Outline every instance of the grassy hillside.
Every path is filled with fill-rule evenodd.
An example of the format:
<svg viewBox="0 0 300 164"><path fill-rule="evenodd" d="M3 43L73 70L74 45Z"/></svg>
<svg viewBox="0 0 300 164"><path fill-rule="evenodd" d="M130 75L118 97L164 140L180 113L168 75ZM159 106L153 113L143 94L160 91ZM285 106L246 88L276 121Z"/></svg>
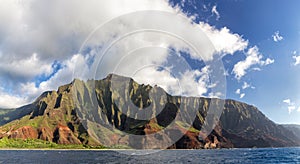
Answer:
<svg viewBox="0 0 300 164"><path fill-rule="evenodd" d="M272 147L297 146L300 142L296 135L284 127L276 124L270 120L255 107L238 101L214 99L199 97L182 97L169 95L161 87L139 84L130 78L114 75L109 75L105 79L84 81L76 80L69 84L59 87L57 91L46 91L31 104L17 109L6 109L0 110L0 131L1 147L13 147L20 148L24 147L33 148L58 148L62 145L78 148L89 147L99 147L122 148L172 148L189 149L212 148L251 147ZM214 116L209 113L210 107L214 109L222 104L220 121L215 123L216 125L209 135L203 135L203 127L210 125L209 120L215 120ZM148 120L137 119L144 115ZM205 138L198 137L205 136Z"/></svg>

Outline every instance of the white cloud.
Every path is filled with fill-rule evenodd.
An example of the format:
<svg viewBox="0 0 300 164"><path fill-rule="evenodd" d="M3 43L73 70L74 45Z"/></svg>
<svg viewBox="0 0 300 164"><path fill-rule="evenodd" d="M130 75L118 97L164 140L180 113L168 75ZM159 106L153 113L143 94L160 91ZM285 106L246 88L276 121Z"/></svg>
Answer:
<svg viewBox="0 0 300 164"><path fill-rule="evenodd" d="M227 70L224 71L224 76L229 76L229 71Z"/></svg>
<svg viewBox="0 0 300 164"><path fill-rule="evenodd" d="M204 11L208 11L207 7L204 3L202 6L202 7Z"/></svg>
<svg viewBox="0 0 300 164"><path fill-rule="evenodd" d="M14 54L9 54L17 57L20 52L24 56L31 55L33 50L45 58L53 57L60 58L70 57L74 53L74 49L78 50L81 44L91 31L104 22L121 15L137 11L146 10L160 10L174 12L174 9L169 5L167 1L161 0L135 0L127 1L123 0L119 1L114 0L108 1L101 1L93 0L83 3L79 0L72 0L63 1L55 0L50 2L35 0L29 1L22 1L23 5L19 5L14 1L3 1L0 9L1 27L7 27L5 28L0 28L0 34L2 34L1 45L6 46L1 50L5 53L14 52ZM51 14L47 11L56 11Z"/></svg>
<svg viewBox="0 0 300 164"><path fill-rule="evenodd" d="M232 33L230 31L227 27L223 27L223 28L219 30L212 26L206 23L200 22L199 25L201 29L208 37L211 41L215 48L217 52L218 53L223 55L226 54L234 54L234 52L244 50L248 45L248 41L243 39L240 35Z"/></svg>
<svg viewBox="0 0 300 164"><path fill-rule="evenodd" d="M261 71L261 68L257 67L252 68L253 71Z"/></svg>
<svg viewBox="0 0 300 164"><path fill-rule="evenodd" d="M56 90L58 86L60 86L69 83L73 80L73 73L74 67L79 67L82 71L82 73L87 71L88 70L88 66L86 63L86 59L81 55L77 54L73 56L71 56L73 57L62 62L63 68L58 71L55 75L48 80L43 82L41 82L39 86L36 86L35 82L30 82L20 83L18 87L17 85L14 93L10 94L6 92L2 89L0 87L0 107L5 108L15 108L30 103L42 93L42 92L52 90ZM15 92L18 91L18 93Z"/></svg>
<svg viewBox="0 0 300 164"><path fill-rule="evenodd" d="M246 82L244 82L242 88L243 89L249 88L251 86Z"/></svg>
<svg viewBox="0 0 300 164"><path fill-rule="evenodd" d="M100 1L94 0L83 3L79 0L69 1L54 0L50 2L32 0L30 1L22 1L23 5L19 5L14 1L5 1L0 7L0 46L0 80L7 80L16 89L13 94L3 90L0 99L0 106L8 106L3 102L12 102L11 106L15 107L32 101L43 91L56 89L60 85L71 82L73 77L92 78L100 78L111 72L120 73L124 75L132 76L133 71L148 65L163 65L167 60L169 46L177 51L184 50L191 53L192 58L207 61L213 60L214 56L221 57L227 54L233 54L237 51L244 51L248 45L248 41L243 39L240 35L233 33L226 27L218 29L204 22L197 23L191 23L192 18L188 18L177 8L172 8L166 0L133 0L129 2L122 0ZM77 54L81 46L92 31L105 22L122 15L146 10L166 11L173 14L176 19L172 16L150 17L150 13L146 20L144 15L137 16L138 19L127 18L113 22L108 26L101 26L100 33L92 33L94 38L85 43L95 46L107 47L111 40L123 34L145 27L163 27L164 31L177 34L173 35L162 33L145 32L127 37L123 40L119 40L103 59L102 63L98 65L96 57L94 62L93 57L100 53L93 49L90 54ZM208 76L204 69L181 71L182 77L177 76L184 94L197 96L205 94L217 96L222 93L208 93ZM175 93L180 91L169 89L177 85L175 78L168 72L150 68L140 76L140 82L151 82L147 75L158 82L168 91ZM37 76L53 74L52 64L58 60L63 67L51 77L37 86L34 81ZM195 47L202 47L200 55L189 50L187 44L176 37L185 35L184 39L196 43ZM212 45L206 42L199 42L199 38L207 37L211 41ZM146 47L159 47L159 51L153 50L149 51ZM219 17L216 6L211 11ZM119 63L119 70L114 70ZM142 58L137 55L144 54ZM131 52L134 48L137 52ZM115 59L125 60L121 62ZM48 11L53 11L50 15Z"/></svg>
<svg viewBox="0 0 300 164"><path fill-rule="evenodd" d="M188 71L184 73L181 77L180 82L181 88L182 88L184 92L183 95L186 96L202 96L207 93L208 89L207 87L209 80L208 72L207 71L207 67L205 67L200 70L202 71L195 70L197 71ZM199 80L195 80L198 78L199 78Z"/></svg>
<svg viewBox="0 0 300 164"><path fill-rule="evenodd" d="M240 99L242 99L245 95L245 93L241 93L240 95Z"/></svg>
<svg viewBox="0 0 300 164"><path fill-rule="evenodd" d="M255 87L251 85L246 82L243 82L242 89L247 89L248 88L255 89Z"/></svg>
<svg viewBox="0 0 300 164"><path fill-rule="evenodd" d="M291 100L290 99L287 99L283 100L284 103L291 104Z"/></svg>
<svg viewBox="0 0 300 164"><path fill-rule="evenodd" d="M255 89L255 87L251 85L246 82L243 82L243 86L242 84L241 89L239 87L235 92L235 94L239 95L239 96L241 100L246 94L247 93L243 93L241 92L248 88Z"/></svg>
<svg viewBox="0 0 300 164"><path fill-rule="evenodd" d="M296 103L291 101L290 99L284 99L283 101L286 105L287 103L288 112L289 114L293 112L297 107L296 108ZM300 112L300 105L297 110L298 111Z"/></svg>
<svg viewBox="0 0 300 164"><path fill-rule="evenodd" d="M219 98L224 97L224 93L219 92L213 93L215 92L210 92L208 95L208 97L213 98Z"/></svg>
<svg viewBox="0 0 300 164"><path fill-rule="evenodd" d="M246 74L246 70L251 67L251 66L259 63L262 57L259 53L257 47L253 47L248 50L246 59L243 61L241 61L234 65L233 72L234 73L236 78L239 79Z"/></svg>
<svg viewBox="0 0 300 164"><path fill-rule="evenodd" d="M237 89L235 92L238 96L239 94L240 99L242 99L246 94L245 93L241 93L241 89Z"/></svg>
<svg viewBox="0 0 300 164"><path fill-rule="evenodd" d="M279 33L279 31L276 31L272 36L274 42L278 42L284 39Z"/></svg>
<svg viewBox="0 0 300 164"><path fill-rule="evenodd" d="M45 61L42 61L35 52L32 55L23 59L18 60L14 60L10 62L8 62L4 60L0 61L0 74L9 74L8 76L16 77L26 79L30 79L38 75L45 74L45 75L49 75L53 71L52 67L52 63L50 63L50 64Z"/></svg>
<svg viewBox="0 0 300 164"><path fill-rule="evenodd" d="M217 6L216 5L212 7L211 12L213 15L216 15L216 20L219 20L220 19L220 15L218 11L217 10Z"/></svg>
<svg viewBox="0 0 300 164"><path fill-rule="evenodd" d="M153 67L149 67L145 69L143 69L136 74L134 75L133 79L140 83L149 84L153 86L158 85L164 89L169 93L173 95L194 96L202 96L207 93L208 89L207 84L208 86L209 79L207 66L198 71L199 70L192 70L184 72L178 76L177 77L173 77L168 70L164 70L158 71ZM219 94L214 95L218 97ZM159 78L156 77L161 77Z"/></svg>
<svg viewBox="0 0 300 164"><path fill-rule="evenodd" d="M295 59L294 65L296 66L300 64L300 55L298 56L294 55L293 58L294 59Z"/></svg>
<svg viewBox="0 0 300 164"><path fill-rule="evenodd" d="M18 107L27 103L28 103L28 98L14 95L12 94L8 94L10 93L5 92L3 88L0 88L0 102L1 108L13 108Z"/></svg>
<svg viewBox="0 0 300 164"><path fill-rule="evenodd" d="M258 48L255 46L253 47L248 49L247 53L246 54L246 59L242 61L240 61L236 64L235 64L232 72L235 74L235 79L236 77L239 81L246 73L246 72L251 66L256 65L264 66L267 65L274 63L274 60L269 58L265 59L267 60L262 60L263 57L259 52Z"/></svg>
<svg viewBox="0 0 300 164"><path fill-rule="evenodd" d="M268 58L264 61L261 61L261 65L267 65L272 64L276 61L273 59Z"/></svg>
<svg viewBox="0 0 300 164"><path fill-rule="evenodd" d="M180 4L183 8L185 6L186 0L181 0Z"/></svg>
<svg viewBox="0 0 300 164"><path fill-rule="evenodd" d="M289 105L288 108L288 110L289 114L297 108L293 105Z"/></svg>

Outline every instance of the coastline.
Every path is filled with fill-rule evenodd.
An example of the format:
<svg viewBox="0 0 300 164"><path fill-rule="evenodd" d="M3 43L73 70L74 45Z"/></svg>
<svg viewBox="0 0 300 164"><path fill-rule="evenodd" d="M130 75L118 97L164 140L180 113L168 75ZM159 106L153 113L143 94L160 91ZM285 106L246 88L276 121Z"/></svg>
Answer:
<svg viewBox="0 0 300 164"><path fill-rule="evenodd" d="M259 147L247 148L229 148L211 149L87 149L89 148L83 149L65 149L41 148L0 148L0 151L8 151L12 150L23 151L36 151L34 150L41 151L165 151L163 150L172 151L190 151L205 150L209 151L214 150L234 150L257 149L275 149L294 148L300 148L300 146L298 147L265 147L257 148Z"/></svg>

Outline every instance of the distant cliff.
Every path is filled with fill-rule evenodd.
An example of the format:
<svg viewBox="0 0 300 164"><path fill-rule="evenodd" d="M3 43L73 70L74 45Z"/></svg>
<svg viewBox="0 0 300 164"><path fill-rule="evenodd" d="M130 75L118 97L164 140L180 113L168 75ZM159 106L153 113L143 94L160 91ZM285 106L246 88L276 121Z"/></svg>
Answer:
<svg viewBox="0 0 300 164"><path fill-rule="evenodd" d="M296 136L299 138L300 138L300 125L292 124L283 124L282 126L289 130Z"/></svg>
<svg viewBox="0 0 300 164"><path fill-rule="evenodd" d="M60 144L67 144L102 145L109 146L119 145L130 148L163 148L186 149L217 148L250 147L274 147L299 146L300 140L295 133L288 129L271 121L256 108L250 105L232 100L225 100L205 98L172 96L166 93L162 88L155 86L141 85L129 78L116 75L109 75L105 79L84 81L76 80L69 84L62 86L56 91L51 91L45 92L39 97L33 103L20 108L9 110L0 110L0 138L6 137L10 138L33 139L40 139L53 142ZM203 127L205 126L209 107L213 107L224 102L224 107L219 121L211 132L207 136L203 131ZM127 103L132 101L132 105Z"/></svg>

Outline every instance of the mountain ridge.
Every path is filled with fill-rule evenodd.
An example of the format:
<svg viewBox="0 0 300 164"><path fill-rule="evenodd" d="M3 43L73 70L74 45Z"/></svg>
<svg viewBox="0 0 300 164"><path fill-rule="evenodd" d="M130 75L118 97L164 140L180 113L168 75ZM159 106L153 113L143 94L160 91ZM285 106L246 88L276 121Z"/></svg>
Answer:
<svg viewBox="0 0 300 164"><path fill-rule="evenodd" d="M291 131L281 126L276 124L270 120L254 106L233 100L224 100L224 107L220 120L210 134L201 139L201 132L210 102L215 103L222 102L222 100L199 97L184 97L172 96L167 93L160 87L135 83L134 79L111 74L101 80L93 80L83 81L75 78L71 83L59 87L57 91L47 91L42 94L31 104L14 110L16 112L2 114L0 118L9 117L6 121L1 122L0 133L0 138L3 138L40 139L57 143L62 144L104 145L110 147L117 145L134 148L221 148L244 147L271 147L298 146L300 142L299 138ZM161 112L151 119L146 121L137 119L142 113L138 109L146 108L155 103L149 99L152 92L156 94L161 93L166 97L155 97L165 100L166 104ZM183 112L190 112L186 109L192 104L198 104L199 108L195 111L196 115L193 120L189 120L192 126L188 127L182 123L184 121L177 121L173 128L167 130L168 135L159 133L169 127L179 111ZM136 107L141 107L136 110L132 108L125 108L130 99ZM134 136L143 136L143 138L137 138L119 135L118 132L122 132ZM114 86L130 96L122 95L113 90ZM151 110L147 114L152 115L159 110L152 106ZM89 109L90 114L84 110L80 111L78 107L84 109ZM159 139L150 134L159 134ZM72 93L75 85L77 93ZM191 117L181 117L185 121ZM81 106L74 106L75 103L83 105ZM117 107L116 102L118 102L121 108ZM111 78L115 78L113 82ZM91 92L94 88L95 92ZM123 114L127 112L127 116ZM136 143L131 141L139 141ZM133 117L126 117L129 115Z"/></svg>

